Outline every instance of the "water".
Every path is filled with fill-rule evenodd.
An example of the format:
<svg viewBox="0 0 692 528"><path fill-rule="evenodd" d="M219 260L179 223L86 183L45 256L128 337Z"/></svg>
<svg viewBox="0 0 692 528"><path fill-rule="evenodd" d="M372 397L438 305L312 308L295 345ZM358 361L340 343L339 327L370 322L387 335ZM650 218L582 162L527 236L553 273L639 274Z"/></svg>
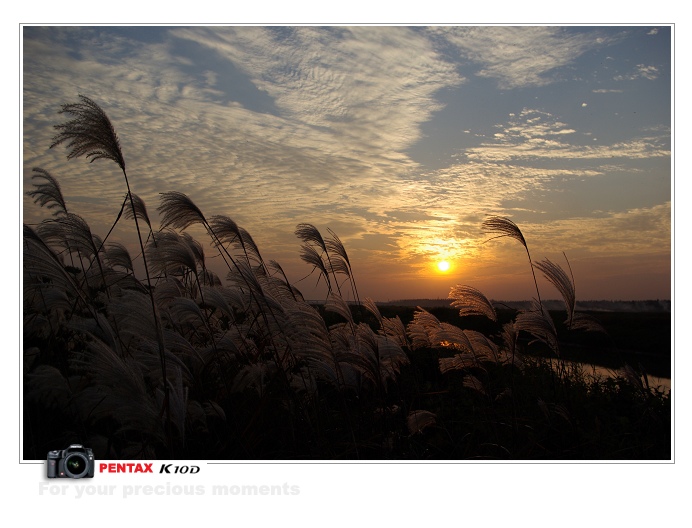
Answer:
<svg viewBox="0 0 692 528"><path fill-rule="evenodd" d="M601 366L578 362L564 361L564 364L569 368L574 367L579 368L584 375L596 377L601 379L618 377L626 377L621 369L613 369ZM672 385L672 381L670 378L647 375L648 382L649 386L652 390L657 388L666 393L670 393ZM557 368L559 361L553 359L551 362L554 368Z"/></svg>

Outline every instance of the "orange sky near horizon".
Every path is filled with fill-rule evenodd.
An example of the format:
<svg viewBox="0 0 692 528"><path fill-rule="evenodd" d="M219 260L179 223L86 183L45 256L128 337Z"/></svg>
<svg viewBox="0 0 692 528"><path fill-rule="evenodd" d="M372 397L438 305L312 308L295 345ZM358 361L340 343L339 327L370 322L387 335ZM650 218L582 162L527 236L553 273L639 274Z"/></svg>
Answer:
<svg viewBox="0 0 692 528"><path fill-rule="evenodd" d="M330 227L346 245L361 296L381 301L445 297L454 284L471 285L495 300L525 300L536 296L527 253L517 241L485 234L481 223L490 216L510 217L522 230L534 263L547 259L573 270L578 300L671 299L672 210L671 100L671 26L609 26L261 27L29 27L23 27L23 220L30 225L50 216L28 198L33 167L45 168L59 180L69 208L87 219L94 234L106 235L119 211L126 189L115 164L105 161L67 160L64 147L50 148L62 103L76 102L79 93L92 98L107 112L119 136L133 190L143 199L156 226L159 193L174 190L187 194L207 216L226 214L251 233L265 259L276 259L307 299L321 299L326 292L300 257L300 240L293 234L297 223L312 223L325 235ZM112 237L138 253L132 222L121 221ZM189 232L205 246L211 270L217 266L207 234L195 227ZM538 275L542 299L559 298L559 293ZM437 267L441 260L450 263L446 272Z"/></svg>

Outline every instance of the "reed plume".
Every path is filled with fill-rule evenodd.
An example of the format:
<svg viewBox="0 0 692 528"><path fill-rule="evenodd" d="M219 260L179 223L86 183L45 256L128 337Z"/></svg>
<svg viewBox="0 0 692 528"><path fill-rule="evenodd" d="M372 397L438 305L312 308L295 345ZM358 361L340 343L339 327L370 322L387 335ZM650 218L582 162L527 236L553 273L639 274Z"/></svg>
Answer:
<svg viewBox="0 0 692 528"><path fill-rule="evenodd" d="M65 113L75 116L73 120L54 126L60 133L53 138L52 148L66 142L68 151L67 159L84 156L91 162L100 159L109 159L113 161L125 172L125 161L122 154L118 138L114 128L105 112L92 100L85 96L79 95L80 103L63 104L59 113Z"/></svg>
<svg viewBox="0 0 692 528"><path fill-rule="evenodd" d="M144 221L151 231L152 228L151 223L144 200L136 194L133 193L132 197L133 203L133 207L124 211L125 218L133 220L136 215L138 219Z"/></svg>
<svg viewBox="0 0 692 528"><path fill-rule="evenodd" d="M485 241L487 242L497 238L508 237L516 240L525 248L531 269L538 299L538 305L543 312L543 309L540 294L528 246L524 237L518 226L511 220L505 217L491 216L484 221L482 225L483 230L490 233L495 233L496 235Z"/></svg>
<svg viewBox="0 0 692 528"><path fill-rule="evenodd" d="M71 120L53 127L60 132L54 137L50 148L66 143L68 160L83 156L91 162L100 159L106 159L114 161L121 169L124 177L137 233L147 280L148 290L158 338L159 354L163 379L165 397L164 404L170 439L170 426L169 385L167 381L165 351L161 326L154 298L150 275L140 228L138 211L126 171L125 161L115 129L107 115L94 101L80 94L80 102L62 105L60 112L75 116Z"/></svg>
<svg viewBox="0 0 692 528"><path fill-rule="evenodd" d="M566 322L568 329L575 330L595 331L605 333L607 333L600 323L589 314L581 313L576 311L576 293L575 282L569 262L563 252L569 271L569 275L558 265L545 258L541 263L535 263L534 267L540 270L548 281L555 286L562 296L566 307L567 317Z"/></svg>
<svg viewBox="0 0 692 528"><path fill-rule="evenodd" d="M497 321L497 316L494 308L492 304L482 292L470 286L457 285L452 287L448 296L452 301L451 306L459 309L460 316L477 315L481 315L486 317L493 321Z"/></svg>
<svg viewBox="0 0 692 528"><path fill-rule="evenodd" d="M33 168L32 180L34 180L35 189L26 193L34 199L34 203L53 211L54 215L58 216L67 214L66 204L58 181L47 171L41 168Z"/></svg>
<svg viewBox="0 0 692 528"><path fill-rule="evenodd" d="M320 232L314 225L307 223L301 223L296 226L295 235L304 242L301 247L301 259L307 263L313 265L313 270L318 269L325 279L330 293L332 290L331 281L329 277L329 271L335 274L335 268L329 253L327 245ZM341 297L341 290L338 280L335 280L337 292ZM322 260L326 257L326 262Z"/></svg>
<svg viewBox="0 0 692 528"><path fill-rule="evenodd" d="M557 331L553 321L549 314L545 311L536 306L537 301L534 301L531 311L523 311L518 314L515 321L515 328L519 331L525 330L538 340L548 345L553 352L559 357L560 355L557 336Z"/></svg>
<svg viewBox="0 0 692 528"><path fill-rule="evenodd" d="M572 323L576 306L576 296L573 276L568 276L566 272L558 265L546 258L541 262L532 265L541 271L546 279L559 291L564 301L567 313L567 322L568 328L572 328ZM567 262L569 267L569 260Z"/></svg>
<svg viewBox="0 0 692 528"><path fill-rule="evenodd" d="M333 262L332 267L333 273L342 273L347 277L351 284L354 297L358 305L361 305L351 264L344 245L335 232L328 228L329 237L325 241L326 248L332 253Z"/></svg>
<svg viewBox="0 0 692 528"><path fill-rule="evenodd" d="M207 222L202 212L186 194L175 191L161 193L160 203L158 210L162 216L160 229L171 227L179 230L183 230L197 223L207 226Z"/></svg>

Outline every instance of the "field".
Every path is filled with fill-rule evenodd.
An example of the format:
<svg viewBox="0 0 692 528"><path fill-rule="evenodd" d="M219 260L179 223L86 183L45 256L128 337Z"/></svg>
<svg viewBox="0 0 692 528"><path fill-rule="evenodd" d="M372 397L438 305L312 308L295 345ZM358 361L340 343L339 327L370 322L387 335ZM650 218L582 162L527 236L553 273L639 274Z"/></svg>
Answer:
<svg viewBox="0 0 692 528"><path fill-rule="evenodd" d="M638 366L649 375L661 378L671 379L671 312L665 309L656 307L643 312L637 303L621 303L618 308L630 308L625 311L610 311L602 307L611 303L593 302L602 308L593 311L586 308L585 312L602 324L607 333L572 333L567 340L560 342L561 358L567 360L617 370L628 364ZM492 331L492 327L481 317L461 317L456 310L448 306L449 300L432 301L420 300L420 304L442 321L464 328L468 328L484 332ZM406 325L413 320L415 305L408 304L384 303L380 308L381 313L390 317L399 316ZM527 303L497 303L498 320L504 323L511 321L518 309L501 308L507 304L520 306ZM566 335L563 312L551 309L550 313L559 335Z"/></svg>
<svg viewBox="0 0 692 528"><path fill-rule="evenodd" d="M296 411L279 379L269 381L261 395L252 389L235 393L218 402L219 418L208 414L203 424L191 422L181 457L205 459L532 459L670 459L670 398L665 392L646 388L641 377L622 376L596 380L574 369L558 377L547 362L548 354L540 350L524 359L522 369L492 364L469 370L484 385L472 386L461 372L440 373L439 360L451 356L449 347L423 348L409 352L410 363L402 367L396 382L391 384L384 396L346 391L344 395L322 382L309 417ZM661 346L669 335L670 314L600 313L601 319L612 326L614 334L567 348L566 359L589 362L590 358L612 368L646 364L647 373L665 377L670 367L669 347ZM67 406L42 405L30 397L25 404L25 452L40 460L51 445L82 441L100 447L97 432L110 430L114 436L140 440L143 432L123 434L115 417L102 417L99 421L76 423ZM383 314L413 321L414 307L382 307ZM433 307L432 312L442 321L457 322L457 310ZM469 317L462 325L467 329L489 332L487 320ZM100 457L113 459L118 445L116 440ZM627 349L615 348L612 342L623 342ZM157 455L154 444L146 454ZM324 311L327 321L335 317ZM511 313L503 313L500 318L509 318Z"/></svg>

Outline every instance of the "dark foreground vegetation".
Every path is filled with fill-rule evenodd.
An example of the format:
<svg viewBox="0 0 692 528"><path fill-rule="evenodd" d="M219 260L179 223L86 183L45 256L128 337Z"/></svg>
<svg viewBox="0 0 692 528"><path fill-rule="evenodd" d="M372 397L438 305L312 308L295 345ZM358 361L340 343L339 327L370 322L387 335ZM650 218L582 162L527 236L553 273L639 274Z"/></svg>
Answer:
<svg viewBox="0 0 692 528"><path fill-rule="evenodd" d="M569 332L565 325L564 311L553 309L548 310L559 337L560 357L565 360L582 363L588 369L591 364L600 370L609 369L617 372L627 365L633 365L644 375L671 379L671 312L666 310L628 311L583 310L585 314L598 321L607 332ZM457 310L448 306L451 301L431 301L429 308L422 299L417 305L386 303L379 305L381 313L389 317L399 317L405 325L413 320L417 306L423 306L441 321L466 329L476 330L486 334L492 333L494 324L483 317L461 316ZM508 304L524 305L529 303L493 302L499 322L503 324L511 321L522 308L509 308ZM550 357L550 350L533 347L529 353ZM556 305L557 301L550 301L544 304ZM639 302L630 304L640 306L645 303ZM620 302L620 307L628 304Z"/></svg>
<svg viewBox="0 0 692 528"><path fill-rule="evenodd" d="M23 458L44 460L48 451L81 442L102 459L334 459L669 460L671 456L671 408L669 395L650 385L640 361L631 362L621 353L620 375L596 380L565 360L578 349L602 350L613 339L592 314L577 311L572 272L548 260L534 262L522 233L510 219L490 216L482 225L491 238L512 238L524 248L531 271L542 273L561 295L564 309L558 314L544 306L536 280L536 300L522 310L498 310L481 292L465 285L450 290L451 311L408 310L407 315L360 298L345 247L333 231L324 236L310 223L296 226L301 257L328 287L328 299L318 307L306 302L275 261L265 261L249 233L226 216L206 216L187 196L173 191L162 193L158 209L162 224L155 230L143 200L131 190L117 136L105 112L85 96L62 109L74 119L60 125L53 146L66 144L69 158L110 159L122 170L125 195L121 212L104 238L91 232L87 221L69 209L56 178L43 168L35 168L32 199L53 214L36 226L24 225ZM109 238L120 222L134 222L140 250L135 255ZM206 267L205 246L226 263L226 277L220 277ZM196 241L185 230L200 225L209 236L205 244ZM665 354L666 343L652 340L656 354Z"/></svg>

